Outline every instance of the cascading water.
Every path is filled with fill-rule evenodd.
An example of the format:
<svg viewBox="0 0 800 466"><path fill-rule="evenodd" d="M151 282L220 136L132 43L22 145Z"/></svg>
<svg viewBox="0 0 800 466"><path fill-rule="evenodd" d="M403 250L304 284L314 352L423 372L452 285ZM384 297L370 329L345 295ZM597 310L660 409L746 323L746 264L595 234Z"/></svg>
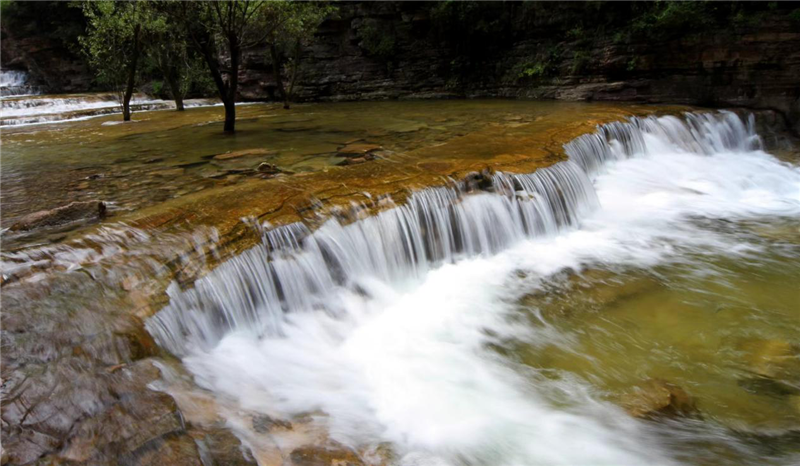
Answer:
<svg viewBox="0 0 800 466"><path fill-rule="evenodd" d="M527 175L495 174L486 192L472 193L465 184L418 191L404 204L346 225L332 218L313 232L300 223L264 231L262 244L226 262L187 290L169 289L171 302L145 324L161 346L182 357L200 385L239 402L244 409L276 411L287 416L318 410L327 414L323 421L334 439L352 446L390 441L404 463L533 464L667 464L673 462L647 430L604 402L597 401L583 384L566 385L544 379L534 388L484 347L495 340L526 332L506 320L514 302L540 280L566 268L579 269L587 264L652 265L679 258L681 250L734 252L735 248L713 233L699 234L692 219L800 215L800 171L763 152L751 118L746 122L730 112L630 119L605 126L566 145L568 160ZM562 391L571 403L559 409L545 401L541 390Z"/></svg>
<svg viewBox="0 0 800 466"><path fill-rule="evenodd" d="M121 112L121 105L116 95L103 93L93 94L82 94L59 96L29 95L34 93L30 92L23 95L11 95L1 101L2 111L0 126L21 126L46 123L81 120ZM135 111L159 110L174 108L174 102L151 98L145 95L135 95L130 103ZM185 102L186 108L215 105L215 101L211 99L192 99Z"/></svg>
<svg viewBox="0 0 800 466"><path fill-rule="evenodd" d="M5 97L12 96L31 95L40 93L39 88L28 83L28 76L26 72L19 70L0 70L0 96Z"/></svg>
<svg viewBox="0 0 800 466"><path fill-rule="evenodd" d="M283 313L322 308L333 314L347 313L346 309L333 297L338 287L354 287L362 277L371 277L390 282L419 277L440 263L451 263L462 257L496 253L525 238L553 234L563 228L577 226L580 216L597 206L596 194L584 172L570 160L527 175L495 174L493 183L499 194L466 194L463 186L433 188L413 194L406 204L345 226L333 219L311 234L303 224L286 225L266 232L262 244L222 265L213 273L197 282L194 288L182 293L172 290L173 300L169 307L158 314L148 325L161 344L177 355L184 355L193 347L212 348L225 333L235 329L249 328L268 336L281 335L280 323Z"/></svg>
<svg viewBox="0 0 800 466"><path fill-rule="evenodd" d="M734 114L688 114L686 120L670 117L633 119L600 127L598 132L580 137L565 146L570 160L525 175L495 174L492 181L494 193L467 194L463 185L428 189L413 194L406 204L345 226L333 218L312 234L302 223L283 226L265 232L262 244L231 260L183 293L173 288L171 304L147 324L163 346L181 356L194 345L209 349L228 331L240 328L256 329L259 334L280 335L279 322L283 313L324 308L336 315L344 311L329 296L338 286L353 287L361 277L373 277L389 282L420 276L437 265L481 254L494 254L523 239L556 234L563 229L578 226L581 218L599 205L591 180L608 161L624 159L647 151L644 134L657 136L691 151L708 154L722 150L759 148L761 143L751 124L746 125Z"/></svg>

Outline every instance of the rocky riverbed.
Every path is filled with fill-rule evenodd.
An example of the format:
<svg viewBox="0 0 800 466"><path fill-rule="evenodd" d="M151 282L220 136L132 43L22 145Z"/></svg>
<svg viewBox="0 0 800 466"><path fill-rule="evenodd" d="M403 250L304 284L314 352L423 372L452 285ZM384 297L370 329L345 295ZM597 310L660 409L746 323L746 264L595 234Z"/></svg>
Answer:
<svg viewBox="0 0 800 466"><path fill-rule="evenodd" d="M308 104L288 112L272 106L243 106L240 134L223 137L210 109L140 114L138 123L105 126L112 116L36 129L4 130L4 217L19 222L35 212L52 212L89 194L111 206L107 216L88 222L36 225L31 236L11 236L13 248L3 250L3 461L15 464L64 461L94 464L389 464L401 459L402 447L380 442L347 445L316 422L327 415L315 409L294 417L262 407L252 408L197 383L194 372L155 343L143 323L222 264L263 241L266 223L275 226L301 222L313 230L331 217L346 225L405 202L411 192L457 183L476 194L492 188L494 173L529 173L565 160L564 144L602 124L636 115L679 114L684 108L625 105L487 101ZM540 352L525 340L494 342L497 354L509 354L543 374L566 369L595 382L608 398L642 418L695 416L697 404L703 416L721 417L721 404L709 404L720 392L693 386L698 379L670 372L668 381L628 368L611 338L596 355L587 350L580 358L554 341L555 350ZM681 271L625 274L612 270L567 275L547 288L518 297L522 315L555 317L566 333L596 327L611 336L619 322L605 323L597 309L611 308L625 322L660 300L679 308L688 291L672 291L666 278ZM754 429L759 420L743 416L735 427L747 441L776 446L795 431L794 388L796 370L790 365L797 352L789 335L735 338L727 345L745 356L736 383L753 392L742 412L769 404L763 418L775 421L770 430ZM25 204L25 193L6 191L7 183L31 186L35 167L54 165L55 159L71 168L42 177L37 198ZM783 227L754 225L754 233L792 249L792 222ZM649 329L663 328L674 318L665 307L640 324ZM605 351L612 353L610 371L593 374L591 360ZM775 277L768 286L780 291L783 281ZM689 358L710 356L705 346ZM793 297L774 292L780 304ZM558 295L573 287L586 292ZM736 304L724 303L724 308L737 313ZM698 323L711 332L711 320ZM796 272L787 265L787 278Z"/></svg>

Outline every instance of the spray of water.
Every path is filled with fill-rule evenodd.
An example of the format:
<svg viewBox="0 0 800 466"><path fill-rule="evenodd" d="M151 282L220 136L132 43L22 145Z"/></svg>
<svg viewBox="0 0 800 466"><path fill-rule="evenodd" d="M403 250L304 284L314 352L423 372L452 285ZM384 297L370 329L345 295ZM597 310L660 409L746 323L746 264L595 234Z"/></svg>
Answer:
<svg viewBox="0 0 800 466"><path fill-rule="evenodd" d="M319 419L337 440L353 446L389 441L406 464L667 464L671 461L645 429L614 407L598 400L583 383L522 378L513 365L485 347L495 339L531 331L508 319L516 299L536 286L537 281L566 268L614 264L646 267L682 258L686 251L736 254L738 245L697 225L696 218L742 218L800 215L800 171L763 152L752 123L727 112L638 119L607 125L566 145L569 160L528 175L495 174L490 192L470 193L460 185L419 191L405 204L346 225L332 219L313 232L298 223L265 231L262 244L228 261L187 290L170 289L171 303L146 323L160 344L182 358L200 385L239 402L244 409L294 415L307 412L324 412ZM562 405L555 407L544 392L561 392Z"/></svg>

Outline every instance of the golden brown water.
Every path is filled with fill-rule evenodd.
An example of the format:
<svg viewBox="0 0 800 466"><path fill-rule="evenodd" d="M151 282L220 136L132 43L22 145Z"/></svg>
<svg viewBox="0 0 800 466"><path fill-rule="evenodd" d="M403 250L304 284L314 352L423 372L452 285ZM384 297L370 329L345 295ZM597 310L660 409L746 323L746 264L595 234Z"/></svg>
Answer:
<svg viewBox="0 0 800 466"><path fill-rule="evenodd" d="M229 186L261 177L255 170L261 162L271 163L287 173L300 174L329 169L346 160L339 150L349 143L381 146L376 156L391 161L389 165L380 163L382 174L359 173L349 167L336 177L363 180L378 176L387 178L386 167L395 175L407 176L412 160L429 157L433 163L418 168L425 172L446 175L462 171L471 163L479 169L490 164L554 157L567 133L590 129L592 122L638 112L650 112L656 108L616 105L507 101L382 102L297 105L289 112L275 105L263 104L240 105L236 135L223 135L220 107L190 108L184 112L160 111L134 113L134 121L122 124L116 114L79 121L1 128L3 169L2 178L3 227L8 227L23 215L68 204L73 201L100 200L110 203L110 211L117 216L204 190ZM228 159L214 159L215 155L257 149L252 154Z"/></svg>
<svg viewBox="0 0 800 466"><path fill-rule="evenodd" d="M533 328L533 342L507 342L497 349L513 361L534 369L533 383L540 377L556 380L579 379L589 383L598 396L624 406L644 380L658 379L677 385L694 398L698 414L688 419L661 418L651 426L679 459L692 464L785 464L800 453L800 322L800 224L796 220L769 224L737 224L720 226L726 235L737 236L765 247L757 256L737 259L715 256L694 256L678 263L649 269L609 269L597 268L553 278L544 288L520 300L518 309ZM564 403L554 394L553 403Z"/></svg>
<svg viewBox="0 0 800 466"><path fill-rule="evenodd" d="M184 256L164 268L151 263L170 260L185 248L218 241L206 228L217 228L224 242L248 214L272 221L304 218L297 205L312 196L334 205L390 193L401 201L403 188L423 188L486 166L524 173L561 159L561 145L599 122L658 109L631 106L504 101L449 101L441 102L385 102L299 105L288 112L274 105L241 105L236 136L222 135L220 108L195 108L182 113L165 111L136 113L134 123L116 125L117 115L59 124L2 128L3 227L28 213L88 198L111 202L114 211L106 226L122 220L154 235L136 242L119 241L115 262L76 268L95 280L45 269L30 282L53 280L53 297L25 305L33 319L50 319L52 309L65 309L96 325L103 320L88 313L96 296L115 313L135 313L147 318L164 299L162 283L197 266ZM562 272L517 301L510 319L528 326L531 337L493 342L493 349L532 383L576 380L592 389L592 396L624 407L641 383L655 378L678 386L693 398L697 411L690 416L641 421L679 461L689 464L790 464L800 453L800 225L795 218L752 222L711 222L703 228L760 248L757 253L733 257L690 250L679 260L647 268L596 264L580 273ZM381 146L380 159L346 167L335 166L345 160L340 151L351 142ZM218 412L209 415L184 404L190 422L217 422L225 416ZM290 174L263 180L253 169L265 161ZM548 404L568 410L575 408L567 395L544 391ZM231 159L213 159L216 154L255 149L263 150ZM175 232L203 232L202 241L176 240ZM25 303L24 291L11 289L12 302ZM89 249L101 250L110 245L95 237ZM262 456L281 462L281 455L262 452ZM62 237L43 237L36 241L62 241ZM147 279L161 283L148 288ZM234 415L250 419L239 410Z"/></svg>

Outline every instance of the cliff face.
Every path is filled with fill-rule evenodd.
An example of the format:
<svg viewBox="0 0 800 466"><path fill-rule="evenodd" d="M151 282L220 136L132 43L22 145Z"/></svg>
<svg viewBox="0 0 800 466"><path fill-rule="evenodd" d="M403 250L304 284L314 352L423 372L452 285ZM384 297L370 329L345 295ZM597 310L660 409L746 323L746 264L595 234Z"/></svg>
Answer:
<svg viewBox="0 0 800 466"><path fill-rule="evenodd" d="M29 76L28 85L37 87L48 93L64 93L83 92L89 90L92 84L92 72L78 52L78 36L83 33L85 23L81 11L67 2L17 2L4 4L0 26L0 55L2 68L26 71Z"/></svg>
<svg viewBox="0 0 800 466"><path fill-rule="evenodd" d="M751 23L716 26L690 34L677 33L661 38L620 39L611 33L598 36L589 29L565 31L571 17L585 19L586 12L565 10L560 17L533 18L527 28L510 38L494 38L468 46L478 48L464 52L458 45L441 41L436 34L437 25L429 4L377 3L343 4L337 17L324 23L314 44L305 51L302 61L298 98L302 100L330 100L463 97L541 98L571 100L619 100L659 103L678 103L709 106L739 106L776 109L790 122L796 132L800 130L800 24L783 12L762 12ZM274 95L274 81L266 54L250 53L241 77L243 99L269 98ZM390 37L389 52L381 55L381 49L371 52L366 43L375 30ZM572 10L586 9L585 4L572 4Z"/></svg>
<svg viewBox="0 0 800 466"><path fill-rule="evenodd" d="M622 100L777 109L796 131L800 132L800 21L794 4L735 4L711 2L693 10L692 5L656 10L652 6L621 3L568 4L480 3L469 6L408 2L341 2L337 13L322 24L314 42L303 51L296 99L310 101L371 99L476 97L539 98L571 100ZM3 66L25 69L54 92L87 90L91 81L85 65L70 52L36 36L23 36L3 27ZM240 76L242 100L267 100L275 97L276 91L270 60L264 49L247 51ZM749 8L733 16L734 8Z"/></svg>

